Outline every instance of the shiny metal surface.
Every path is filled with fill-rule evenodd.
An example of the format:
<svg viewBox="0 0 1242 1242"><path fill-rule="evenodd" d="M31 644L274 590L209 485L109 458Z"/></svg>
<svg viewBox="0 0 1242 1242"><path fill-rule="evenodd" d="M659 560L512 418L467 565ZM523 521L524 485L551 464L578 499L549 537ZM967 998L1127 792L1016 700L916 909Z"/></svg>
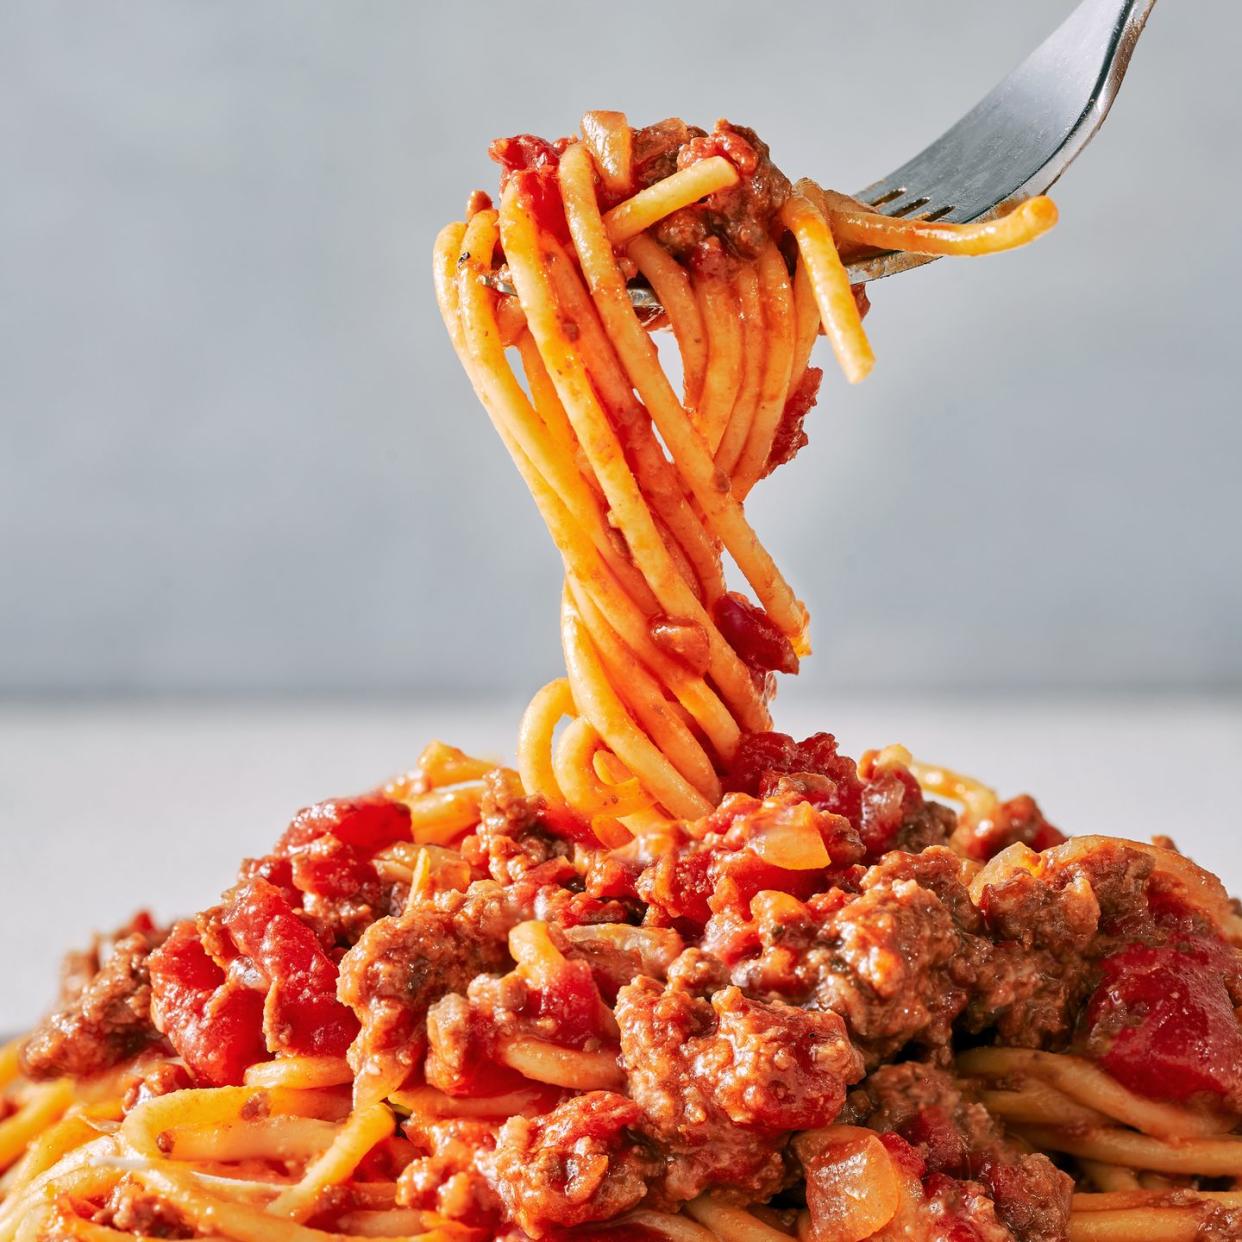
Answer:
<svg viewBox="0 0 1242 1242"><path fill-rule="evenodd" d="M1098 131L1115 99L1132 54L1155 0L1082 0L1070 15L1037 49L943 135L901 167L862 190L855 196L892 216L914 215L962 223L987 217L1019 200L1048 190ZM851 265L850 276L857 282L882 278L931 261L929 256L888 253Z"/></svg>
<svg viewBox="0 0 1242 1242"><path fill-rule="evenodd" d="M966 222L983 219L1051 187L1097 132L1111 107L1155 0L1083 0L1041 45L947 131L907 163L858 192L855 197L891 216ZM854 262L847 269L853 283L865 283L930 263L934 257L889 251ZM638 285L630 287L631 300L638 309L657 313L661 309L651 289ZM512 286L491 275L479 279L501 292L513 293Z"/></svg>

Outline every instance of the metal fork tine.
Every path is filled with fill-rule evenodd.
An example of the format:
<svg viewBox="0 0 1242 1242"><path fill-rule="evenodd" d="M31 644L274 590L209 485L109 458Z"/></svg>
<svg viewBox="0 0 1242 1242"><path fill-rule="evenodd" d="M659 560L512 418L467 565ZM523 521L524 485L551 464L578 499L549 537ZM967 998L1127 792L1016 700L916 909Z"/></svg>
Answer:
<svg viewBox="0 0 1242 1242"><path fill-rule="evenodd" d="M1155 0L1083 0L1055 32L951 128L911 160L855 195L890 216L901 217L918 205L935 202L934 218L960 223L985 218L1011 202L1047 190L1088 143L1108 113ZM851 278L870 280L928 262L925 256L884 255L853 266Z"/></svg>

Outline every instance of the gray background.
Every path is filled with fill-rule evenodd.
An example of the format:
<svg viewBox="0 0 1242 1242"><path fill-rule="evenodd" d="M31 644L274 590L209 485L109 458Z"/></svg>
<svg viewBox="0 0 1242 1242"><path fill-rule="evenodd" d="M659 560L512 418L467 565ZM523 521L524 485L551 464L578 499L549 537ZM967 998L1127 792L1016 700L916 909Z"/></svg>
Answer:
<svg viewBox="0 0 1242 1242"><path fill-rule="evenodd" d="M1052 27L1070 4L958 0L764 5L686 2L476 4L8 0L0 23L0 693L407 691L522 694L556 669L556 561L529 501L458 370L433 308L428 253L439 224L458 215L468 188L495 183L484 146L498 132L569 132L586 106L627 107L636 122L676 113L707 123L722 112L767 134L784 168L855 189L929 140ZM1064 220L1054 235L1019 255L935 267L875 288L870 328L880 365L860 390L833 379L785 487L759 489L753 520L815 612L818 651L804 688L1234 688L1242 681L1237 282L1240 269L1237 49L1242 42L1242 7L1233 0L1163 0L1108 127L1057 193ZM1210 212L1197 236L1178 225L1185 207Z"/></svg>

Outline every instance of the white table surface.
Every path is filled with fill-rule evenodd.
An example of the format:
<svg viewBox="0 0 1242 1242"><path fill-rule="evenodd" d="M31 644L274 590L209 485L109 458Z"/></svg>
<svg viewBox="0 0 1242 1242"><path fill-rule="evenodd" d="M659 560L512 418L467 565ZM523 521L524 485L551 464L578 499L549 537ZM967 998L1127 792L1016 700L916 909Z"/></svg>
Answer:
<svg viewBox="0 0 1242 1242"><path fill-rule="evenodd" d="M31 1022L54 996L57 963L64 948L84 942L93 929L114 927L142 905L165 917L207 906L228 885L241 857L267 851L294 810L319 798L359 791L412 763L425 741L437 736L483 754L510 756L520 705L230 702L0 705L0 1031ZM1143 698L1037 701L1013 697L980 701L878 698L780 706L778 726L799 735L820 728L835 730L847 753L900 740L921 757L957 767L992 783L1004 794L1033 792L1055 824L1068 831L1107 833L1143 839L1164 832L1235 888L1242 887L1237 784L1242 772L1242 698Z"/></svg>

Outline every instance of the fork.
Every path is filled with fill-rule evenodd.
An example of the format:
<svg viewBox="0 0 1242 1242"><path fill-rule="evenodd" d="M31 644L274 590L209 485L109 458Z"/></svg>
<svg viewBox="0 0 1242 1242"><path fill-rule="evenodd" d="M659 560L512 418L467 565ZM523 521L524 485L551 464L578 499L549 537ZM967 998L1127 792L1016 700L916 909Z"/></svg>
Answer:
<svg viewBox="0 0 1242 1242"><path fill-rule="evenodd" d="M919 154L853 197L888 216L963 223L999 215L1022 199L1047 191L1089 142L1108 114L1155 0L1083 0L1048 38L964 116ZM851 283L862 284L931 263L936 256L889 251L870 254L846 266ZM629 287L630 301L642 312L657 313L662 309L651 288L637 283ZM493 274L479 279L501 292L513 293L512 286Z"/></svg>
<svg viewBox="0 0 1242 1242"><path fill-rule="evenodd" d="M915 157L854 196L885 215L964 223L985 219L1051 187L1097 132L1115 99L1132 54L1155 0L1083 0L1047 39L964 116ZM852 283L864 283L930 263L935 256L887 252L853 262L847 269Z"/></svg>

